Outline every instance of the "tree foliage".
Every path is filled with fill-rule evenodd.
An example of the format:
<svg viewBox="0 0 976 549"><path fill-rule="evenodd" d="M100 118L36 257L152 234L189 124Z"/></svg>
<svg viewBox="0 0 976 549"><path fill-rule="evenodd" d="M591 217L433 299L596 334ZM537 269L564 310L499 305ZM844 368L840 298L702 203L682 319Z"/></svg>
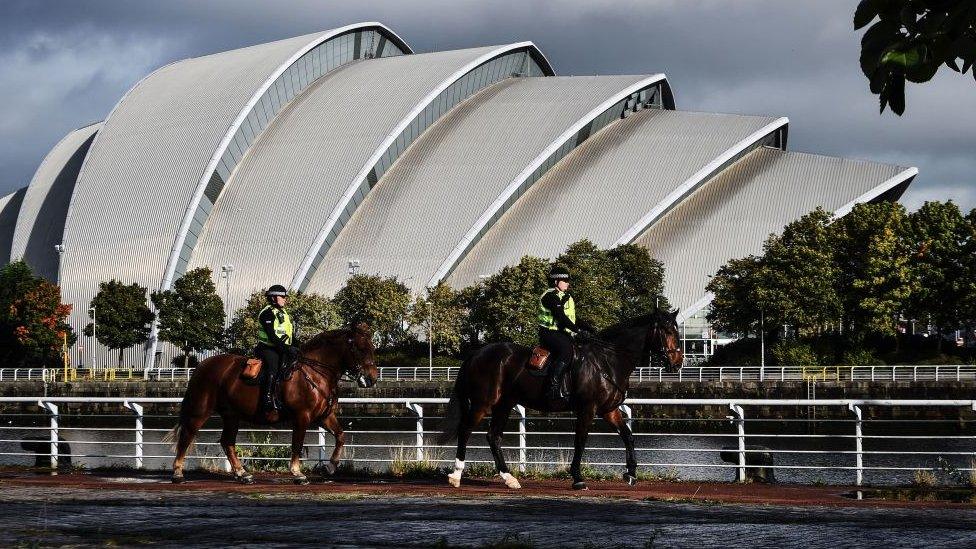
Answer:
<svg viewBox="0 0 976 549"><path fill-rule="evenodd" d="M173 283L173 289L151 293L151 299L158 312L159 324L158 331L160 339L169 342L183 351L184 362L188 362L188 354L217 348L222 340L225 315L223 302L216 292L216 288L212 278L212 271L205 266L187 272Z"/></svg>
<svg viewBox="0 0 976 549"><path fill-rule="evenodd" d="M409 321L412 326L422 331L425 337L434 334L432 339L434 351L439 354L456 355L461 351L465 329L467 324L468 309L461 293L453 289L445 283L441 282L432 288L428 288L426 295L417 298L411 308L409 317Z"/></svg>
<svg viewBox="0 0 976 549"><path fill-rule="evenodd" d="M99 283L99 291L92 300L88 312L88 317L94 320L84 328L84 334L90 338L94 334L98 342L111 350L118 350L118 367L123 368L124 350L147 341L151 330L151 324L155 317L147 304L147 289L137 284L127 285L115 279Z"/></svg>
<svg viewBox="0 0 976 549"><path fill-rule="evenodd" d="M343 321L347 323L358 321L366 321L374 329L381 348L386 348L405 341L409 336L405 328L411 297L408 288L394 277L383 277L375 275L361 275L353 275L344 287L337 292L333 300Z"/></svg>
<svg viewBox="0 0 976 549"><path fill-rule="evenodd" d="M534 344L537 339L537 314L539 297L548 285L547 279L550 263L546 259L530 256L523 256L517 265L504 267L501 271L484 279L481 283L478 291L474 292L471 315L473 324L482 334L486 341L511 341L527 345Z"/></svg>
<svg viewBox="0 0 976 549"><path fill-rule="evenodd" d="M51 364L58 355L66 338L69 345L73 344L76 337L66 320L71 311L71 305L61 303L59 288L40 277L36 277L24 261L17 261L0 268L0 359L20 364Z"/></svg>
<svg viewBox="0 0 976 549"><path fill-rule="evenodd" d="M969 72L976 78L976 71L972 68L976 60L976 0L860 0L854 15L854 29L860 29L870 25L862 38L860 60L862 71L869 80L872 93L879 95L880 111L889 108L900 116L905 110L905 81L920 83L930 81L942 65L962 74Z"/></svg>
<svg viewBox="0 0 976 549"><path fill-rule="evenodd" d="M657 308L670 309L670 304L664 296L664 283L665 269L661 262L651 257L647 248L634 244L625 244L606 250L606 259L613 277L612 287L618 295L620 303L619 317L624 318L634 318Z"/></svg>
<svg viewBox="0 0 976 549"><path fill-rule="evenodd" d="M570 245L565 252L556 258L555 263L565 266L571 274L572 283L570 290L578 309L578 321L595 330L600 330L620 321L620 315L623 308L621 293L616 286L617 276L607 251L600 249L589 240L584 239Z"/></svg>

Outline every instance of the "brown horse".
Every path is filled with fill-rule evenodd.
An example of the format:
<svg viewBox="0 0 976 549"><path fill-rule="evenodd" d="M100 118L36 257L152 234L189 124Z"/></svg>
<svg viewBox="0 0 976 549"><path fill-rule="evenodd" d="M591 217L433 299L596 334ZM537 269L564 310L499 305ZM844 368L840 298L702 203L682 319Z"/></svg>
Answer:
<svg viewBox="0 0 976 549"><path fill-rule="evenodd" d="M565 376L576 380L566 405L554 407L547 397L547 376L532 376L527 370L531 349L514 343L495 343L484 346L465 362L459 372L448 408L446 426L440 439L442 444L457 438L457 449L454 472L447 476L451 485L460 486L468 438L486 414L491 414L487 438L498 472L509 488L521 488L518 480L510 473L500 448L506 422L513 407L519 405L545 412L572 410L576 414L575 451L570 469L574 489L587 489L579 467L593 418L600 415L613 426L621 437L626 449L626 471L623 478L631 485L636 483L636 460L632 433L618 408L625 399L631 373L639 365L660 356L670 368L678 368L684 359L679 344L676 322L677 312L656 311L609 328L576 346L576 357L572 371Z"/></svg>
<svg viewBox="0 0 976 549"><path fill-rule="evenodd" d="M291 422L292 436L290 470L296 483L307 484L308 480L301 470L300 458L307 430L320 424L336 438L335 448L325 471L332 475L338 466L345 440L344 433L336 416L337 388L341 376L346 373L362 387L372 387L378 377L371 329L364 323L359 322L350 327L321 333L301 346L301 354L292 367L290 376L278 383L282 406L281 422ZM215 411L221 416L223 425L220 443L229 460L236 480L246 484L253 483L253 476L246 471L237 455L235 445L241 421L257 425L269 425L259 404L259 387L240 378L247 358L238 355L222 354L207 359L200 364L189 381L181 406L179 422L167 438L177 443L172 479L175 484L184 481L183 471L186 454L199 430Z"/></svg>

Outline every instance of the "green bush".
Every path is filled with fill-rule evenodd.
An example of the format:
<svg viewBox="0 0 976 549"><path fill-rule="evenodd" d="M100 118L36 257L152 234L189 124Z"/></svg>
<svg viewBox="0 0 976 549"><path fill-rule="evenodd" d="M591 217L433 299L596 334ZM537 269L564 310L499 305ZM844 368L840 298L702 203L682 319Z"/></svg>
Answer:
<svg viewBox="0 0 976 549"><path fill-rule="evenodd" d="M844 351L840 365L849 366L860 366L883 365L885 362L878 358L871 350L862 348L857 348Z"/></svg>
<svg viewBox="0 0 976 549"><path fill-rule="evenodd" d="M775 363L781 366L815 366L820 365L820 359L809 344L798 341L782 341L772 345L770 351Z"/></svg>
<svg viewBox="0 0 976 549"><path fill-rule="evenodd" d="M756 338L743 338L715 348L714 353L704 365L707 366L756 366L760 365L760 341Z"/></svg>

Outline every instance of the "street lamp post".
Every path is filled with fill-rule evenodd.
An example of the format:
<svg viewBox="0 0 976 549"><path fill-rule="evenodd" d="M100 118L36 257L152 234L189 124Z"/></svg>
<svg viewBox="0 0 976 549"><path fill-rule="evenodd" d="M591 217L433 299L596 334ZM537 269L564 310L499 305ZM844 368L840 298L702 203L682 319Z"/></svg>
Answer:
<svg viewBox="0 0 976 549"><path fill-rule="evenodd" d="M59 259L58 260L58 266L57 281L60 287L61 267L64 253L65 249L63 242L54 246L54 247L58 254Z"/></svg>
<svg viewBox="0 0 976 549"><path fill-rule="evenodd" d="M432 303L430 299L430 295L429 294L427 303L428 307L428 336L429 358L429 380L432 380L433 376L433 333L432 310Z"/></svg>
<svg viewBox="0 0 976 549"><path fill-rule="evenodd" d="M97 334L97 328L96 307L92 306L89 310L90 313L91 311L93 323L91 352L92 360L91 368L94 370L96 366L96 358L95 354L96 350Z"/></svg>
<svg viewBox="0 0 976 549"><path fill-rule="evenodd" d="M225 322L229 320L229 286L230 276L233 271L234 273L234 265L221 265L221 277L225 279L225 297L224 301L225 307Z"/></svg>
<svg viewBox="0 0 976 549"><path fill-rule="evenodd" d="M765 341L764 318L764 309L761 309L761 323L760 327L761 337L761 356L760 379L762 380L764 379L765 359Z"/></svg>

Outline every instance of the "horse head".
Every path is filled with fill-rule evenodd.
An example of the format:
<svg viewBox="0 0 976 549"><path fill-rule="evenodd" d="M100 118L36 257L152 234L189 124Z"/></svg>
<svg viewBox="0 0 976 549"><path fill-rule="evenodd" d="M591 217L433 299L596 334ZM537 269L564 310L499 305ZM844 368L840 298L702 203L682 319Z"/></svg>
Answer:
<svg viewBox="0 0 976 549"><path fill-rule="evenodd" d="M683 356L677 324L678 310L669 311L657 309L653 317L653 322L649 325L648 341L652 347L662 353L665 359L668 371L674 371L681 367L683 360Z"/></svg>
<svg viewBox="0 0 976 549"><path fill-rule="evenodd" d="M348 337L343 360L345 372L355 379L358 385L363 388L369 388L375 385L379 377L379 371L376 364L375 355L375 348L373 342L373 331L367 323L362 321L358 321L350 324L347 329Z"/></svg>

